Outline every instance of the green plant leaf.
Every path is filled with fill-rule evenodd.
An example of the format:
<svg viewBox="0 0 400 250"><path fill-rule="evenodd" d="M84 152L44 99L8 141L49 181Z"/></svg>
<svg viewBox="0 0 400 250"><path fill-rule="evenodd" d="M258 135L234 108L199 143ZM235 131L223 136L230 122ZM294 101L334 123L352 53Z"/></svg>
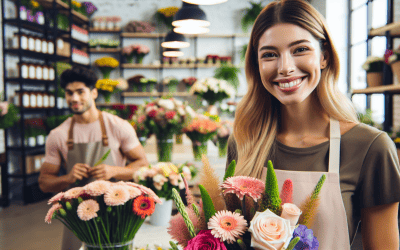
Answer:
<svg viewBox="0 0 400 250"><path fill-rule="evenodd" d="M238 74L240 73L240 69L237 67L233 65L230 65L223 63L220 67L215 70L214 75L215 73L214 77L218 79L222 79L227 81L229 83L237 90L238 87L240 82L239 81Z"/></svg>
<svg viewBox="0 0 400 250"><path fill-rule="evenodd" d="M203 208L205 216L205 220L207 224L209 220L212 216L214 216L216 212L216 211L210 196L206 190L203 185L200 184L199 187L201 194L203 204Z"/></svg>
<svg viewBox="0 0 400 250"><path fill-rule="evenodd" d="M234 160L232 160L227 169L225 173L225 175L223 179L224 182L227 178L234 176L236 165L236 161Z"/></svg>

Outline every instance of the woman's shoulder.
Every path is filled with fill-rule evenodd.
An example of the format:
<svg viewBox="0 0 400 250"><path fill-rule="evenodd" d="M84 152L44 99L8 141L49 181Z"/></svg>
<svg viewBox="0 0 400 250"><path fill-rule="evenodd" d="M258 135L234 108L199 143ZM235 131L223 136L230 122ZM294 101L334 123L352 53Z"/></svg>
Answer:
<svg viewBox="0 0 400 250"><path fill-rule="evenodd" d="M395 145L391 139L387 134L387 133L369 125L363 123L359 123L351 128L347 132L342 135L342 140L344 144L350 145L355 148L361 149L362 148L369 148L373 146L375 148L382 148L382 149Z"/></svg>

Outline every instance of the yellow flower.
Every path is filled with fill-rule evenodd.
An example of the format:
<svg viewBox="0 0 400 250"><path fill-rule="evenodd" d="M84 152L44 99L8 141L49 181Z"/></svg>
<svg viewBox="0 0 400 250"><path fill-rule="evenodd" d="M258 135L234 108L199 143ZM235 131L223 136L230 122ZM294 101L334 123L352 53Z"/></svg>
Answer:
<svg viewBox="0 0 400 250"><path fill-rule="evenodd" d="M173 16L178 12L179 8L174 6L173 7L169 7L160 9L157 11L162 14L166 17L171 17Z"/></svg>
<svg viewBox="0 0 400 250"><path fill-rule="evenodd" d="M119 66L119 61L111 57L104 57L99 59L98 58L95 62L95 65L99 67L108 67L115 68Z"/></svg>
<svg viewBox="0 0 400 250"><path fill-rule="evenodd" d="M31 0L31 3L34 8L38 8L40 6L39 3L33 0Z"/></svg>
<svg viewBox="0 0 400 250"><path fill-rule="evenodd" d="M70 2L77 7L80 8L81 7L81 3L73 0Z"/></svg>
<svg viewBox="0 0 400 250"><path fill-rule="evenodd" d="M398 137L396 138L395 138L394 142L396 143L400 143L400 138Z"/></svg>
<svg viewBox="0 0 400 250"><path fill-rule="evenodd" d="M101 79L97 81L95 86L96 86L97 89L100 89L106 91L113 92L115 87L119 82L117 80L107 79Z"/></svg>

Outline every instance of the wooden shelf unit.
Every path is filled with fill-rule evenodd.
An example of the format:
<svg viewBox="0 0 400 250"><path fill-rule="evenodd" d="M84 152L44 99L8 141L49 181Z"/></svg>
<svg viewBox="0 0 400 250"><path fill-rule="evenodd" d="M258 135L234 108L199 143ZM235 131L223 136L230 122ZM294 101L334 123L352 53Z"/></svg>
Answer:
<svg viewBox="0 0 400 250"><path fill-rule="evenodd" d="M90 53L119 53L121 50L121 48L91 48L89 49Z"/></svg>
<svg viewBox="0 0 400 250"><path fill-rule="evenodd" d="M183 97L192 96L189 92L150 92L124 92L120 94L125 97L156 97L172 95L173 96Z"/></svg>
<svg viewBox="0 0 400 250"><path fill-rule="evenodd" d="M390 32L390 36L395 37L400 37L400 22L394 22L381 27L375 29L371 29L369 33L369 36L373 37L376 36L386 36L386 32L388 31Z"/></svg>
<svg viewBox="0 0 400 250"><path fill-rule="evenodd" d="M57 2L56 3L56 7L59 9L69 10L70 8L67 3L65 3L60 0L39 0L38 1L44 8L51 9L53 6L52 7L53 1ZM89 18L74 10L71 10L72 15L75 22L84 23L85 25L88 21L89 23Z"/></svg>
<svg viewBox="0 0 400 250"><path fill-rule="evenodd" d="M387 92L389 93L396 94L400 94L400 85L384 85L382 86L370 87L363 89L356 89L352 91L352 94L378 94Z"/></svg>

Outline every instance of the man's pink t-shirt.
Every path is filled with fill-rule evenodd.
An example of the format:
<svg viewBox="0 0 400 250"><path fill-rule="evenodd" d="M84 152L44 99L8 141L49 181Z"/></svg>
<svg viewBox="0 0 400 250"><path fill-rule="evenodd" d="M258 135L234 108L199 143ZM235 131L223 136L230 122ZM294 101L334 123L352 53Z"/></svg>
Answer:
<svg viewBox="0 0 400 250"><path fill-rule="evenodd" d="M125 166L126 162L126 158L121 154L120 149L123 153L127 152L140 145L138 138L134 129L131 124L119 117L106 112L102 112L106 131L108 137L109 145L111 149L111 156L115 165L118 166ZM46 141L45 157L44 162L60 166L62 158L66 163L68 150L67 144L68 134L72 119L69 118L59 126L51 131ZM99 120L88 124L75 123L73 130L73 137L74 143L80 143L97 142L102 140L102 134Z"/></svg>

